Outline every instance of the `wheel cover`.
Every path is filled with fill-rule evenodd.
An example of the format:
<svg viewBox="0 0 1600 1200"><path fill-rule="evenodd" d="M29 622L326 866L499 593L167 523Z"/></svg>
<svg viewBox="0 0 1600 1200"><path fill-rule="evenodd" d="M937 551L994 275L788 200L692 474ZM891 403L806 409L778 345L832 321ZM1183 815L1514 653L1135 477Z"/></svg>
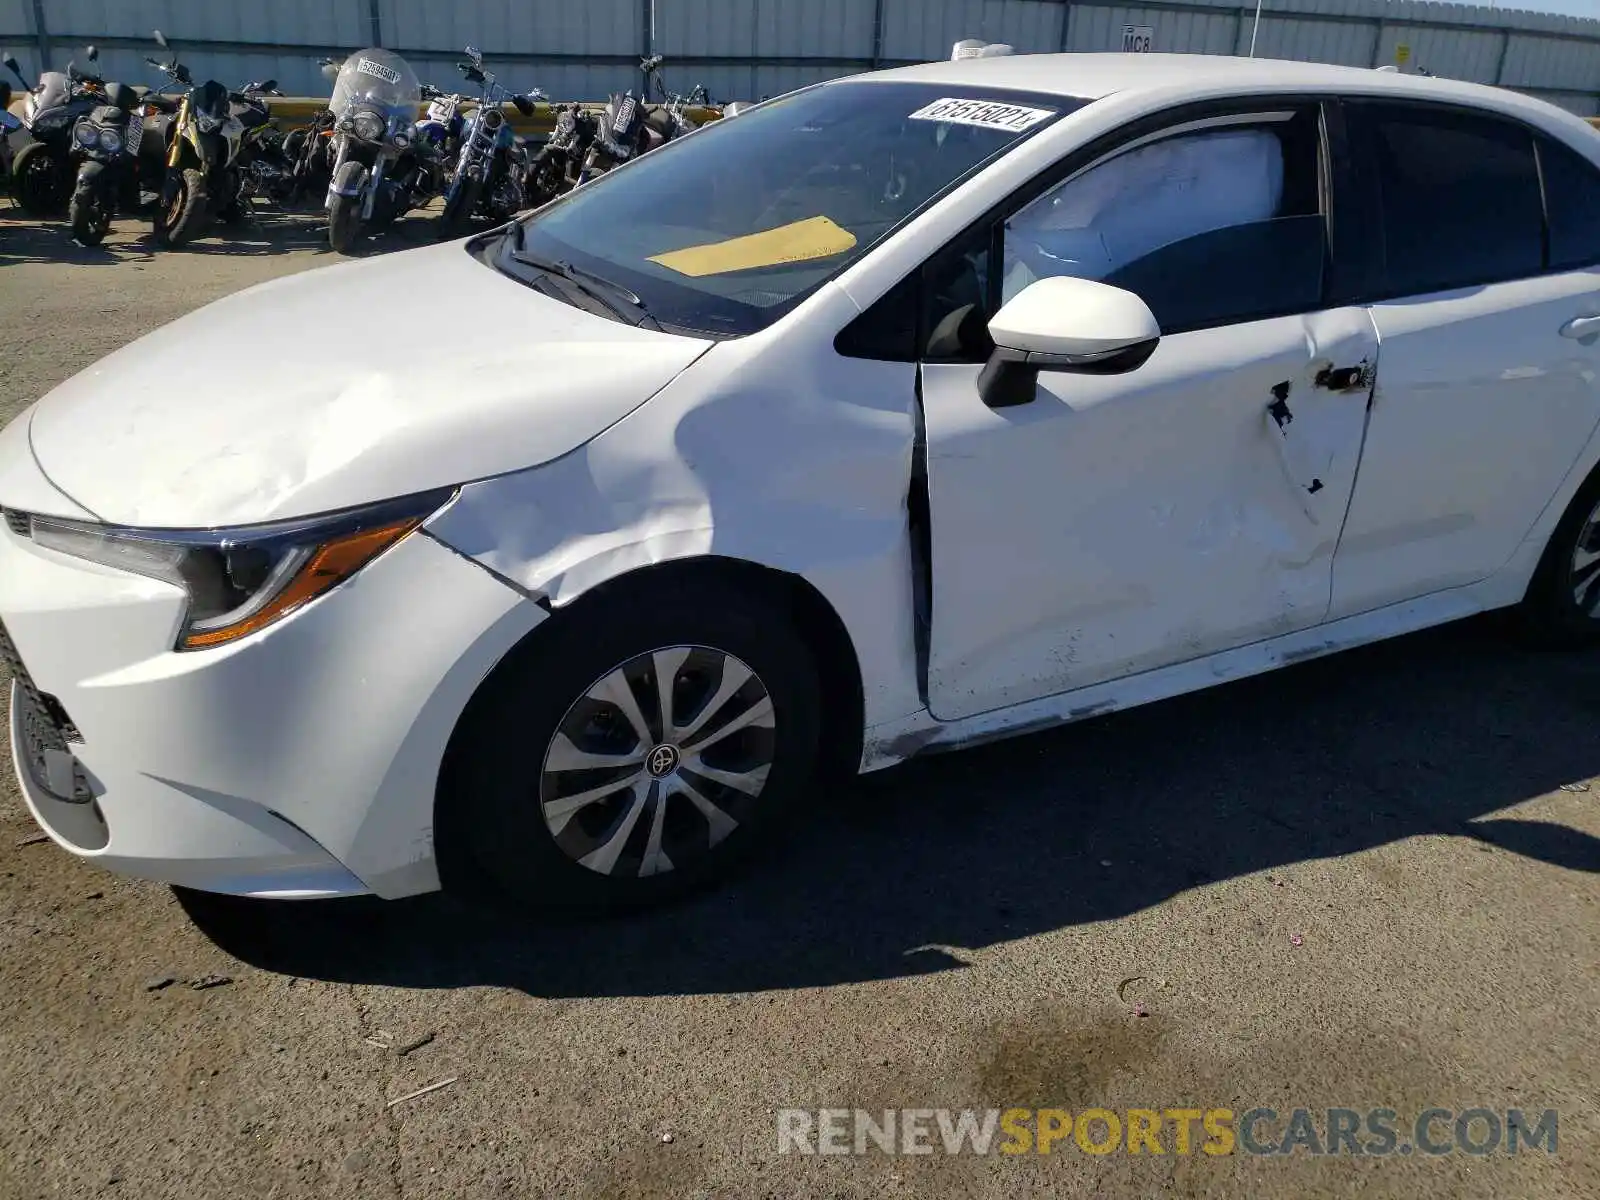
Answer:
<svg viewBox="0 0 1600 1200"><path fill-rule="evenodd" d="M1568 581L1574 601L1580 610L1591 619L1600 618L1600 504L1591 511L1579 532L1569 565Z"/></svg>
<svg viewBox="0 0 1600 1200"><path fill-rule="evenodd" d="M620 877L644 877L680 869L709 854L754 813L773 763L775 728L774 707L763 680L737 657L703 645L675 645L640 654L601 676L569 707L546 749L541 769L539 802L546 825L559 848L572 860L597 873Z"/></svg>

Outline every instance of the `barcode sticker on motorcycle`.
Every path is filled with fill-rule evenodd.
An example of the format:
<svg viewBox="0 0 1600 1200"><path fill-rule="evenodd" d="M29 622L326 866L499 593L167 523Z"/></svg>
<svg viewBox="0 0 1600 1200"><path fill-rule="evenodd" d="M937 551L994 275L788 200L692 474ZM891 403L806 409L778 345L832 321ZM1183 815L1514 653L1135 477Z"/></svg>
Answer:
<svg viewBox="0 0 1600 1200"><path fill-rule="evenodd" d="M1042 109L987 101L949 97L937 100L910 115L910 119L969 125L995 129L1013 133L1020 133L1055 115L1055 109Z"/></svg>
<svg viewBox="0 0 1600 1200"><path fill-rule="evenodd" d="M618 107L612 126L614 133L620 134L625 132L632 121L636 110L636 102L633 97L627 96Z"/></svg>
<svg viewBox="0 0 1600 1200"><path fill-rule="evenodd" d="M392 84L399 84L401 77L398 71L377 62L363 58L357 63L357 71L386 81Z"/></svg>
<svg viewBox="0 0 1600 1200"><path fill-rule="evenodd" d="M129 116L125 146L127 155L136 156L142 140L143 126L142 116L137 112L133 112Z"/></svg>

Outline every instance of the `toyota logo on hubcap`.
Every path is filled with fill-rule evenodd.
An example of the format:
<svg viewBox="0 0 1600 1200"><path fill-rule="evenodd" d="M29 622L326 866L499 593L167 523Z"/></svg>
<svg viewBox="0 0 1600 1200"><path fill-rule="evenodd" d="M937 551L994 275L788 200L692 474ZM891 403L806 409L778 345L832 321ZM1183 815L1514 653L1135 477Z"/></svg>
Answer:
<svg viewBox="0 0 1600 1200"><path fill-rule="evenodd" d="M676 747L668 744L662 744L653 748L646 757L646 766L648 771L654 778L662 778L673 772L679 764L679 753Z"/></svg>

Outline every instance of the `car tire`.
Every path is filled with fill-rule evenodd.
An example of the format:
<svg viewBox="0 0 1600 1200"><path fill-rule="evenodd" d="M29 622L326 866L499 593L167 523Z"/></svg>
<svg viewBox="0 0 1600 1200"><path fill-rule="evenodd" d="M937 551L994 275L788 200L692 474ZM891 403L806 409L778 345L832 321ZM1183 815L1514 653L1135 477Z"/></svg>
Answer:
<svg viewBox="0 0 1600 1200"><path fill-rule="evenodd" d="M437 817L441 871L446 889L527 909L591 913L636 909L678 898L726 876L764 845L800 811L817 767L821 698L816 664L781 606L735 588L676 587L669 580L659 592L630 589L584 600L580 609L558 614L521 644L485 682L456 731L441 776ZM656 678L674 671L669 703L681 737L663 731ZM618 765L592 769L599 756L615 757ZM625 684L634 709L615 702Z"/></svg>
<svg viewBox="0 0 1600 1200"><path fill-rule="evenodd" d="M1519 609L1523 631L1537 644L1555 647L1573 647L1600 643L1600 470L1596 470L1576 493L1551 536Z"/></svg>

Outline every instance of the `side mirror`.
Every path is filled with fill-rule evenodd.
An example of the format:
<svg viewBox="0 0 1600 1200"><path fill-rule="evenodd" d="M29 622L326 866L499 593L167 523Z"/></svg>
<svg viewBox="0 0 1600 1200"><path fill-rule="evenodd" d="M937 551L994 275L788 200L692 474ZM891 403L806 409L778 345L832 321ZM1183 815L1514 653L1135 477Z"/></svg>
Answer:
<svg viewBox="0 0 1600 1200"><path fill-rule="evenodd" d="M20 76L21 73L19 60L7 53L0 61L7 69Z"/></svg>
<svg viewBox="0 0 1600 1200"><path fill-rule="evenodd" d="M91 62L97 62L99 57L98 47L93 44L89 44L86 48L86 57Z"/></svg>
<svg viewBox="0 0 1600 1200"><path fill-rule="evenodd" d="M186 65L178 64L175 70L175 75L179 82L187 84L192 83L192 77Z"/></svg>
<svg viewBox="0 0 1600 1200"><path fill-rule="evenodd" d="M993 409L1029 403L1035 397L1038 373L1043 370L1096 374L1116 374L1135 370L1149 360L1162 336L1158 323L1145 302L1134 293L1095 281L1064 276L1036 280L1000 309L987 326L996 348L978 376L978 388L985 403Z"/></svg>
<svg viewBox="0 0 1600 1200"><path fill-rule="evenodd" d="M164 49L168 49L169 47L167 40L160 29L155 29L153 32L154 39L159 46Z"/></svg>
<svg viewBox="0 0 1600 1200"><path fill-rule="evenodd" d="M276 92L278 82L274 79L268 79L258 85L258 90L268 93Z"/></svg>
<svg viewBox="0 0 1600 1200"><path fill-rule="evenodd" d="M332 62L325 62L320 66L321 74L327 79L331 81L336 81L340 73L340 65Z"/></svg>

